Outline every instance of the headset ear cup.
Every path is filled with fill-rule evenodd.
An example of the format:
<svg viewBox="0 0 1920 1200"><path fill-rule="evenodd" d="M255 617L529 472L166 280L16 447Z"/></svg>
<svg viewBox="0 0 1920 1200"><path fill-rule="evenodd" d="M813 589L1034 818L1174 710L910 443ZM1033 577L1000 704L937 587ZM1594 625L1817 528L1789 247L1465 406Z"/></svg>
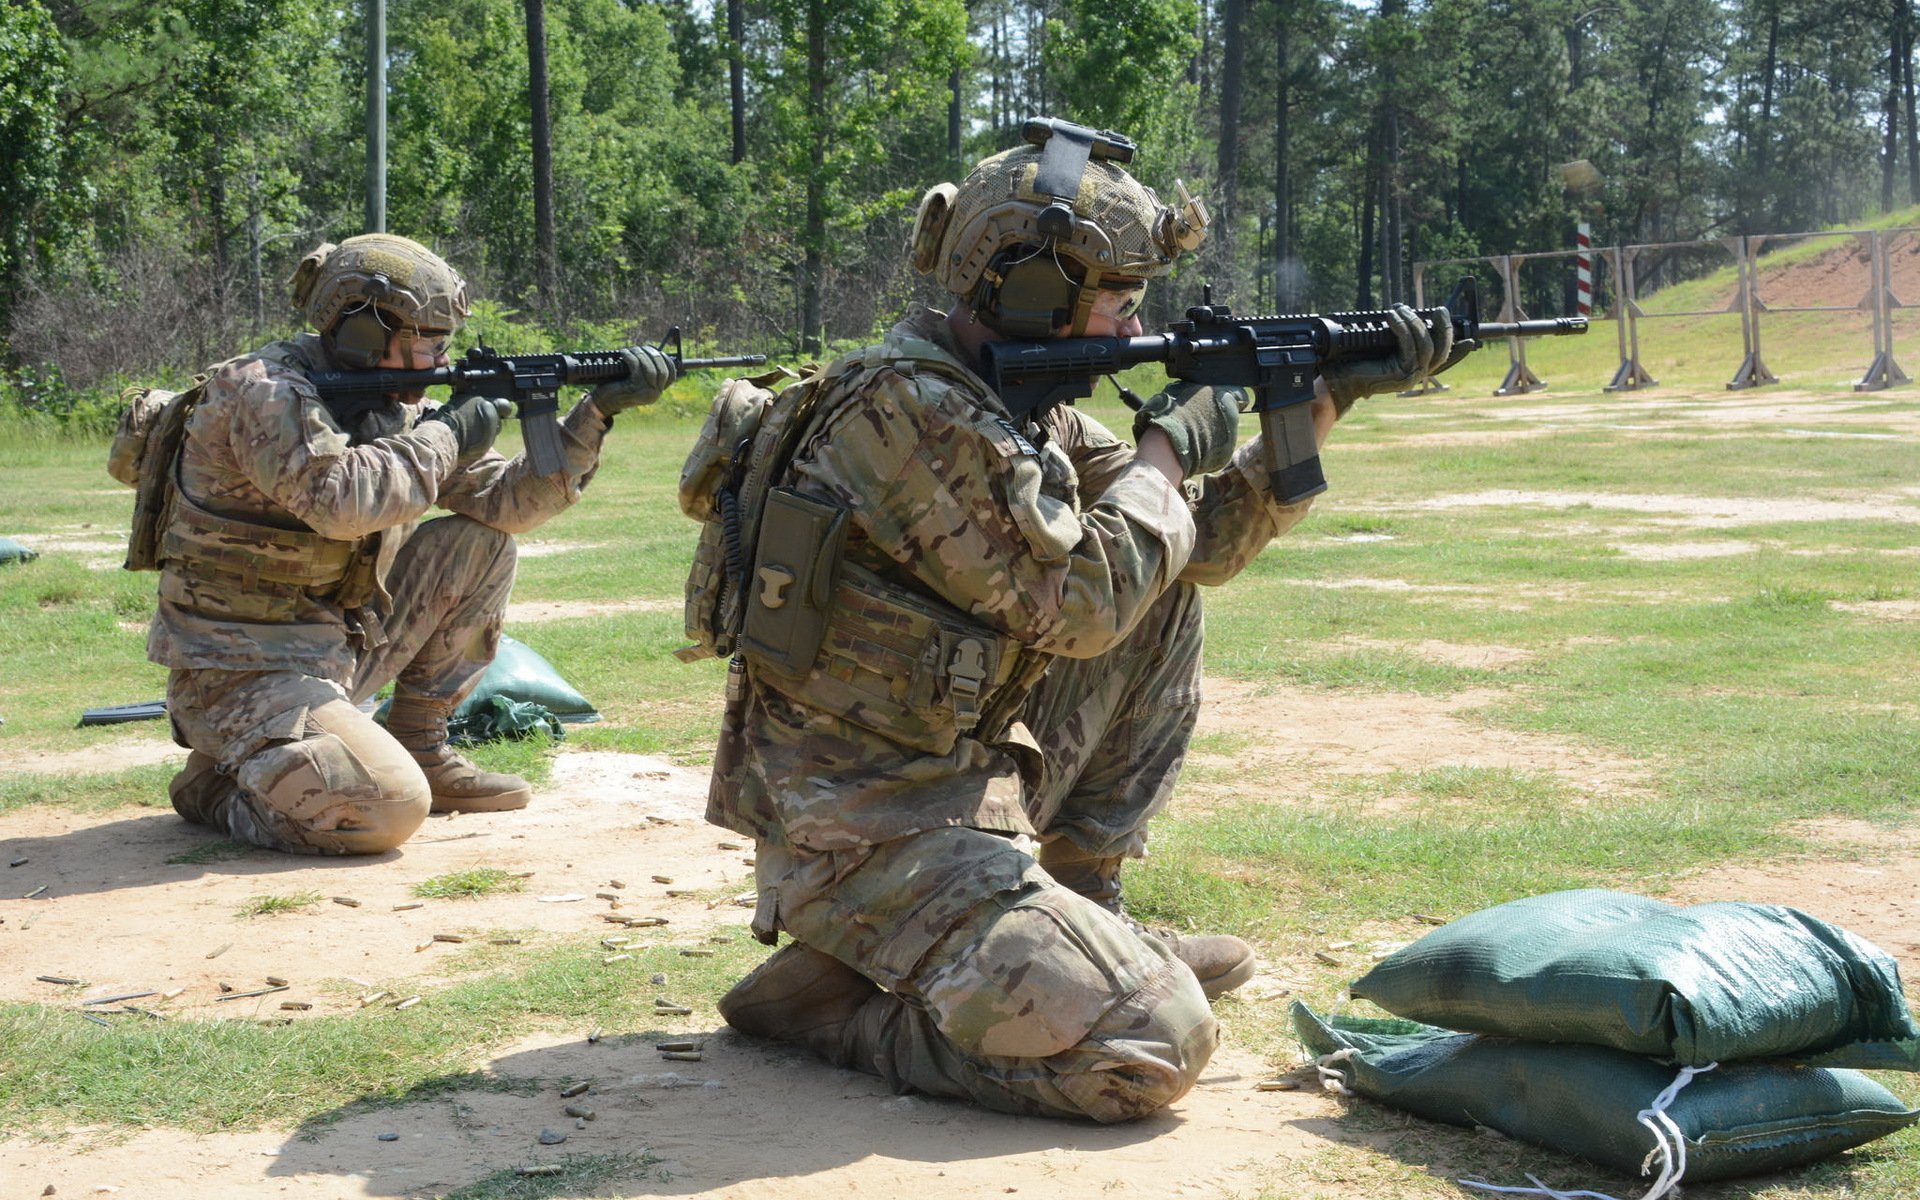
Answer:
<svg viewBox="0 0 1920 1200"><path fill-rule="evenodd" d="M335 328L332 351L343 368L359 370L372 369L386 353L389 332L372 308L365 308L345 316Z"/></svg>
<svg viewBox="0 0 1920 1200"><path fill-rule="evenodd" d="M1050 338L1056 329L1071 320L1075 286L1063 276L1060 266L1049 253L1030 254L1025 259L1007 268L997 292L992 313L999 331L1010 337L1040 340Z"/></svg>

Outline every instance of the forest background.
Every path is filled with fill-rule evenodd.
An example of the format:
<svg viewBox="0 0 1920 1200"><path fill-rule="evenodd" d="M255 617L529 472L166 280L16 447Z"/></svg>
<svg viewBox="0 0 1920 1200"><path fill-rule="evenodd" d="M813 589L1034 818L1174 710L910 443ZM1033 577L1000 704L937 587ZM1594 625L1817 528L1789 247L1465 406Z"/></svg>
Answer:
<svg viewBox="0 0 1920 1200"><path fill-rule="evenodd" d="M1035 0L389 0L387 227L431 244L475 282L479 331L509 350L656 336L677 324L702 348L796 354L867 338L914 298L937 299L904 263L903 244L920 193L1019 138L1022 119L1043 112L1125 132L1142 145L1135 172L1166 195L1181 178L1214 209L1214 235L1200 257L1149 296L1149 328L1198 300L1203 283L1242 310L1365 308L1407 297L1413 261L1571 246L1575 219L1592 220L1598 245L1815 230L1920 201L1912 0ZM307 248L365 230L365 6L316 0L10 0L0 6L0 407L98 428L121 382L174 380L295 326L282 283ZM547 267L536 237L527 28L536 12L544 24L552 133L553 259ZM1598 193L1571 195L1556 167L1582 158L1599 170Z"/></svg>

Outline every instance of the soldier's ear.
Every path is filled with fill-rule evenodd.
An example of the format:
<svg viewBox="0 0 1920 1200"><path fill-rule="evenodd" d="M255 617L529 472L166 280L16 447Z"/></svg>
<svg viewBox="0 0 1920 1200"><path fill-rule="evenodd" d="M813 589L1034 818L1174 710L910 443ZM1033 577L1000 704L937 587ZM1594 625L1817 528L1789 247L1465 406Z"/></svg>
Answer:
<svg viewBox="0 0 1920 1200"><path fill-rule="evenodd" d="M909 262L918 273L925 274L932 272L937 264L940 246L950 220L953 200L957 194L957 187L951 183L942 183L929 190L921 200L909 241Z"/></svg>

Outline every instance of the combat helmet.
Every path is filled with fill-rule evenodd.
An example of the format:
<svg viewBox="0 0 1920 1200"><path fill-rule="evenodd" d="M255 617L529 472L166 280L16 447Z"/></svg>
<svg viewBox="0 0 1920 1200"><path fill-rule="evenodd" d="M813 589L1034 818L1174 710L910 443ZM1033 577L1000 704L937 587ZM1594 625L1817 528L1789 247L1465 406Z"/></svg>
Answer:
<svg viewBox="0 0 1920 1200"><path fill-rule="evenodd" d="M1138 281L1167 274L1180 254L1201 245L1209 218L1204 205L1177 182L1179 206L1170 208L1122 167L1134 159L1135 145L1123 136L1056 119L1035 118L1022 129L1027 143L981 161L960 185L940 183L922 198L909 246L912 265L970 306L981 321L1007 337L1045 339L1064 325L1081 334L1104 281Z"/></svg>
<svg viewBox="0 0 1920 1200"><path fill-rule="evenodd" d="M404 342L418 336L444 337L461 328L469 313L466 281L435 253L406 237L376 232L349 238L339 244L323 243L303 258L290 281L293 304L303 309L331 355L346 368L371 368L385 352L389 334L399 332Z"/></svg>

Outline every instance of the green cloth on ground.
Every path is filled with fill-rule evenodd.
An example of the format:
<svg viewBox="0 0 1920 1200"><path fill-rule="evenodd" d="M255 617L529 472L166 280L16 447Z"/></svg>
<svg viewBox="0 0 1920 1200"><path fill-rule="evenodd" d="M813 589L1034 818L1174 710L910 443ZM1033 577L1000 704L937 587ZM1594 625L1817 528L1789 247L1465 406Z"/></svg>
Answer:
<svg viewBox="0 0 1920 1200"><path fill-rule="evenodd" d="M556 715L543 705L513 700L503 695L494 695L478 706L462 706L461 713L450 720L448 725L449 741L458 744L524 738L536 732L544 732L555 740L564 740L564 728Z"/></svg>
<svg viewBox="0 0 1920 1200"><path fill-rule="evenodd" d="M449 719L449 734L455 741L485 741L493 738L525 736L536 728L546 727L555 737L563 736L560 725L599 722L602 715L537 651L510 636L501 635L497 655L470 694L462 702ZM384 724L390 703L386 701L375 714L375 719Z"/></svg>

